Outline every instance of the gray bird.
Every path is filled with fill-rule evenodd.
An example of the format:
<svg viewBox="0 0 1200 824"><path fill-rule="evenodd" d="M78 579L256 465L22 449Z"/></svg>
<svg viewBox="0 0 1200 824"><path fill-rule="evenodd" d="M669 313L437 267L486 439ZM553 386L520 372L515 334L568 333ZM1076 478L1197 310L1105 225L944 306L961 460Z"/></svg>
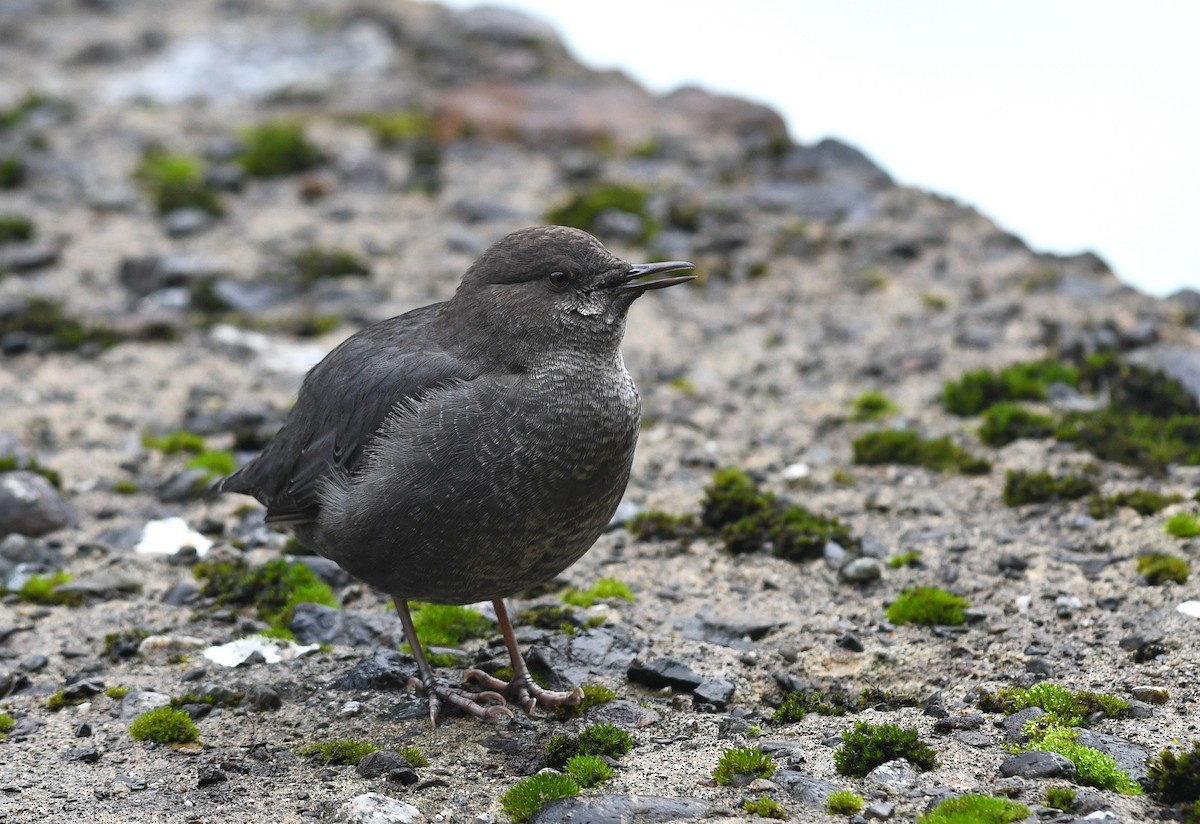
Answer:
<svg viewBox="0 0 1200 824"><path fill-rule="evenodd" d="M640 397L619 353L629 307L643 293L693 280L692 275L645 279L694 266L680 261L635 265L619 260L587 232L552 225L516 231L493 245L467 270L453 298L369 326L345 341L309 372L280 431L259 456L217 484L216 491L250 494L267 506L266 522L290 527L300 540L360 579L392 596L437 723L443 701L483 720L510 716L505 698L525 708L577 703L582 692L550 692L533 682L518 647L503 599L554 578L583 555L605 529L627 486L640 423ZM486 690L476 693L447 687L437 679L422 652L407 601L464 604L491 599L512 661L513 679L508 683L473 669L466 676Z"/></svg>

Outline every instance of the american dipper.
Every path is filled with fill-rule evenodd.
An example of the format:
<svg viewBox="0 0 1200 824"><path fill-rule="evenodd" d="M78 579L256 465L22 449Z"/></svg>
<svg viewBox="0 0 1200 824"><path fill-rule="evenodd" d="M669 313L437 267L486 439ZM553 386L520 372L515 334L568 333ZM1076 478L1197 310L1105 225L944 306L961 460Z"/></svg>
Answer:
<svg viewBox="0 0 1200 824"><path fill-rule="evenodd" d="M548 581L572 564L591 547L612 517L628 482L640 421L640 397L619 353L629 307L643 293L692 280L692 275L644 279L693 266L681 261L634 265L618 259L587 232L552 225L516 231L493 245L467 270L453 298L369 326L342 343L309 372L280 431L258 457L217 484L216 491L250 494L267 506L266 522L291 527L299 539L358 578L392 595L430 703L431 718L436 725L443 701L483 720L511 716L505 698L530 711L535 707L578 703L582 694L546 691L533 682L518 647L503 598ZM407 601L462 604L491 599L513 664L510 683L471 669L466 677L486 689L476 694L448 687L437 680L421 649Z"/></svg>

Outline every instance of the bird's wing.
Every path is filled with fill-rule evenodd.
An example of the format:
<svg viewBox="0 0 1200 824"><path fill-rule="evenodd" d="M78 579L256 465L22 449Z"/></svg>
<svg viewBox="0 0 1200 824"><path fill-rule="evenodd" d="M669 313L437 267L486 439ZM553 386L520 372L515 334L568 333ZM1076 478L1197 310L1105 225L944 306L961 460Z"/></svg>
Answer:
<svg viewBox="0 0 1200 824"><path fill-rule="evenodd" d="M295 404L279 433L257 458L219 483L217 490L251 494L267 505L268 523L295 524L315 520L320 504L319 490L322 479L337 471L353 476L362 461L365 448L397 405L411 404L435 389L476 377L463 363L428 341L424 334L434 307L427 307L370 327L342 343L307 375Z"/></svg>

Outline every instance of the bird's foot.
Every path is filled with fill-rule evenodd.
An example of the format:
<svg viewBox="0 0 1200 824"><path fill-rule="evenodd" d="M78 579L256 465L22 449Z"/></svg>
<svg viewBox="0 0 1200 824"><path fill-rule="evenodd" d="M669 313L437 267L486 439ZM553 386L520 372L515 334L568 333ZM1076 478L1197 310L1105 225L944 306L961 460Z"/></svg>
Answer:
<svg viewBox="0 0 1200 824"><path fill-rule="evenodd" d="M525 670L511 680L506 682L478 669L472 669L465 672L464 677L468 682L484 688L489 691L481 694L498 694L504 696L509 702L521 706L528 714L536 707L553 708L561 706L575 706L584 698L581 688L577 687L572 692L564 692L547 690L536 684Z"/></svg>
<svg viewBox="0 0 1200 824"><path fill-rule="evenodd" d="M498 723L513 716L512 712L506 705L506 698L498 692L487 690L479 692L470 692L450 687L435 679L422 685L429 702L430 720L435 727L442 717L442 708L447 705L454 707L465 714L490 723Z"/></svg>

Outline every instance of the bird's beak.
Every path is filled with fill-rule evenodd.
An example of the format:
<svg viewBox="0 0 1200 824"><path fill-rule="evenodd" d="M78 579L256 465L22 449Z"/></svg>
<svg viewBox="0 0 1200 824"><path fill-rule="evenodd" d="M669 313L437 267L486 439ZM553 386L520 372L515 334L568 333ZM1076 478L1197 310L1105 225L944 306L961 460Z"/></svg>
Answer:
<svg viewBox="0 0 1200 824"><path fill-rule="evenodd" d="M621 291L633 291L639 294L651 290L660 289L687 282L695 279L696 275L685 275L654 280L639 280L642 278L680 270L690 270L695 268L692 263L684 261L668 261L662 262L633 265L623 282L618 285L617 289Z"/></svg>

